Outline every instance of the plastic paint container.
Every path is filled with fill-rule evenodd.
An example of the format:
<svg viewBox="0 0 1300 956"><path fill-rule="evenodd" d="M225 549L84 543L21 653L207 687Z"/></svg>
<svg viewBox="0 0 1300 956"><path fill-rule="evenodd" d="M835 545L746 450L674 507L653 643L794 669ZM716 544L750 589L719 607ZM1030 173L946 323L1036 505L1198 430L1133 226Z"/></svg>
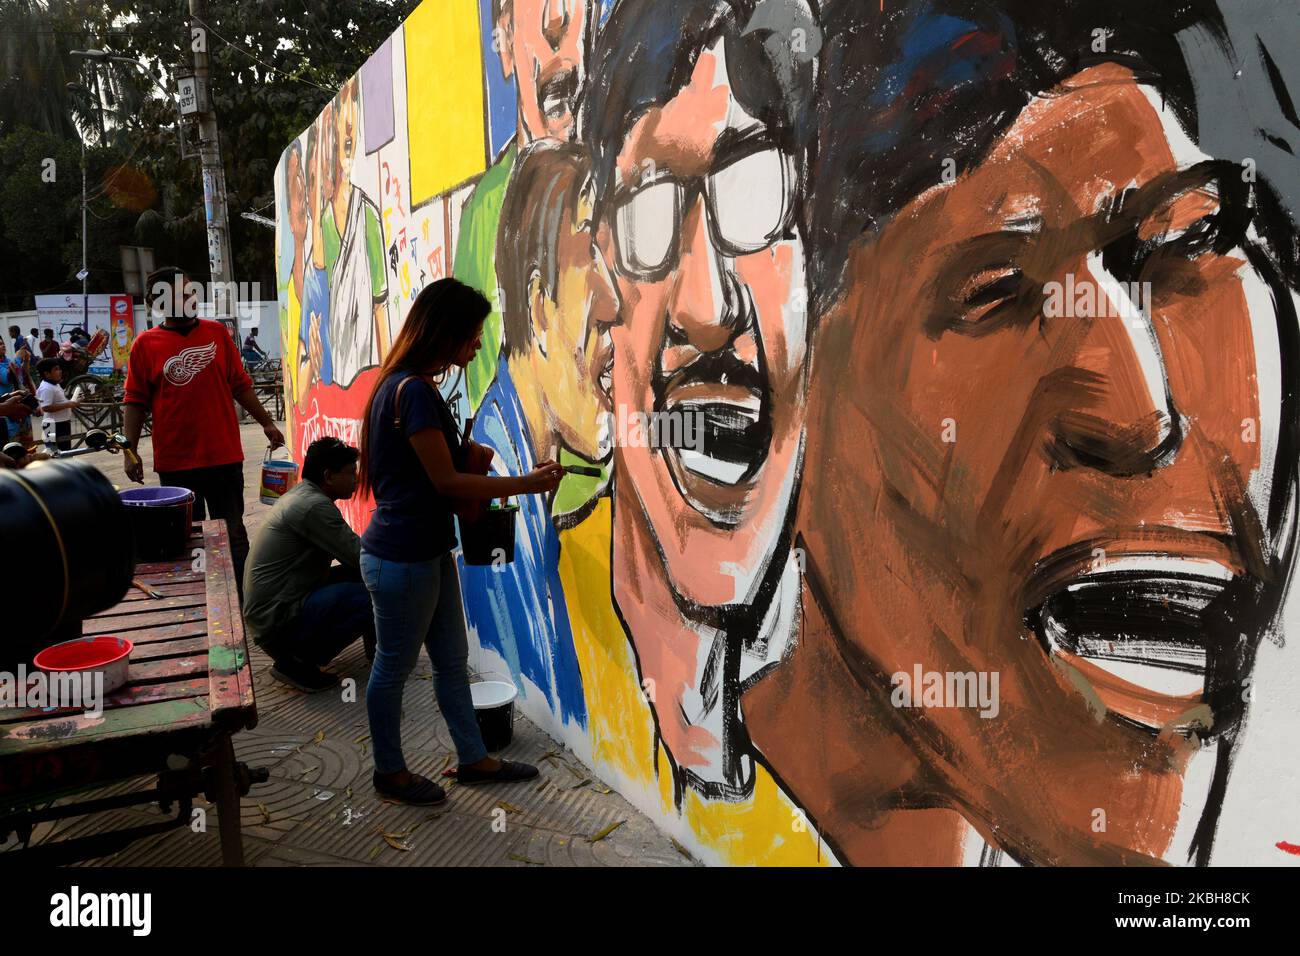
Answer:
<svg viewBox="0 0 1300 956"><path fill-rule="evenodd" d="M298 483L298 466L293 460L274 460L269 458L263 461L260 494L260 501L264 504L272 505Z"/></svg>
<svg viewBox="0 0 1300 956"><path fill-rule="evenodd" d="M127 683L129 668L129 657L133 649L133 642L124 638L109 636L96 636L83 638L54 645L39 652L32 662L40 669L47 672L90 673L103 672L103 694L110 694Z"/></svg>
<svg viewBox="0 0 1300 956"><path fill-rule="evenodd" d="M500 681L481 681L470 685L475 714L485 747L490 752L502 750L511 743L513 732L514 702L518 692L513 684Z"/></svg>
<svg viewBox="0 0 1300 956"><path fill-rule="evenodd" d="M484 509L478 519L473 521L460 521L462 551L465 564L475 566L508 564L513 562L515 551L515 529L519 506L513 503L502 507L489 507Z"/></svg>
<svg viewBox="0 0 1300 956"><path fill-rule="evenodd" d="M118 493L127 508L128 516L134 534L136 559L145 562L177 559L187 555L192 523L193 492L185 488L167 486L131 488Z"/></svg>

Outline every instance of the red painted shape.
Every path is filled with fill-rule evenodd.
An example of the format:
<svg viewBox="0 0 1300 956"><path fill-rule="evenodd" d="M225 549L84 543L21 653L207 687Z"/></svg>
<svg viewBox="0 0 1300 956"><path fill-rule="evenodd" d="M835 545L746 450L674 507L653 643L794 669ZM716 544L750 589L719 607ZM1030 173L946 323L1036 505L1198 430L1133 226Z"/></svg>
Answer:
<svg viewBox="0 0 1300 956"><path fill-rule="evenodd" d="M1300 856L1300 845L1289 843L1285 841L1281 841L1276 844L1276 847L1284 852Z"/></svg>

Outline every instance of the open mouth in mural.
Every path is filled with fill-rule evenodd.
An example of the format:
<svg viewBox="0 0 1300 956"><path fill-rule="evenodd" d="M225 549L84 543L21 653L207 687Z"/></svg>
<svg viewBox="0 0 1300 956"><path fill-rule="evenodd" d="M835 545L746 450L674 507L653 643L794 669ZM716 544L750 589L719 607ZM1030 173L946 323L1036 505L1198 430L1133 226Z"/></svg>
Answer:
<svg viewBox="0 0 1300 956"><path fill-rule="evenodd" d="M1048 652L1087 676L1111 711L1147 726L1160 727L1178 719L1204 698L1210 648L1217 646L1216 632L1223 622L1218 604L1236 575L1223 561L1208 557L1183 557L1150 552L1124 554L1078 564L1048 560L1041 562L1028 587L1029 605L1024 619Z"/></svg>
<svg viewBox="0 0 1300 956"><path fill-rule="evenodd" d="M674 483L690 505L719 524L733 524L739 520L750 490L769 453L772 439L770 396L763 374L752 364L744 363L730 350L706 354L672 375L656 374L654 384L656 418L669 424L660 434L680 435L682 440L660 446Z"/></svg>

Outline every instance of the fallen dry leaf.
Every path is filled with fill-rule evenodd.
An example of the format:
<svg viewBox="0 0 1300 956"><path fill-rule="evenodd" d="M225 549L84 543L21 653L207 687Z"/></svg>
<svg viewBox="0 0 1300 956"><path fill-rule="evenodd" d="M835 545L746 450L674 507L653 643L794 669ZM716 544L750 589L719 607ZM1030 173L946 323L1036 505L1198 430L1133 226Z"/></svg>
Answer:
<svg viewBox="0 0 1300 956"><path fill-rule="evenodd" d="M588 838L588 843L594 843L604 839L626 822L623 819L612 823L603 828L594 835Z"/></svg>
<svg viewBox="0 0 1300 956"><path fill-rule="evenodd" d="M325 733L322 728L322 730L318 730L313 739L313 743L319 745L325 738Z"/></svg>
<svg viewBox="0 0 1300 956"><path fill-rule="evenodd" d="M257 806L266 824L271 822L271 815L269 810L264 803L259 802Z"/></svg>

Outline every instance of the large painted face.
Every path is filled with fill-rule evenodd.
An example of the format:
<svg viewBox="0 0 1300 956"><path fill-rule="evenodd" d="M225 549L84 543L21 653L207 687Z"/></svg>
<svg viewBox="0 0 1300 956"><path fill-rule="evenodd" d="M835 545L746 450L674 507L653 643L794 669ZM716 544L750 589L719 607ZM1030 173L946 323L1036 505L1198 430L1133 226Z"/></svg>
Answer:
<svg viewBox="0 0 1300 956"><path fill-rule="evenodd" d="M794 203L792 161L768 142L765 129L735 100L720 43L698 57L689 84L665 106L648 111L630 128L617 161L617 185L598 236L605 258L616 266L622 321L614 330L613 396L618 417L671 413L703 425L703 449L646 447L650 442L621 442L614 452L619 481L635 495L637 516L620 511L619 541L631 519L648 526L663 562L662 571L678 603L706 608L746 605L754 598L786 521L796 481L803 427L805 339L804 247L791 213Z"/></svg>
<svg viewBox="0 0 1300 956"><path fill-rule="evenodd" d="M598 443L601 416L612 409L609 393L613 363L613 348L610 330L618 315L617 294L610 273L593 242L591 227L591 204L585 193L560 227L556 289L551 298L539 290L533 301L544 311L544 322L534 321L534 329L545 328L545 351L536 367L536 375L552 425L568 448L590 461L600 460L609 453Z"/></svg>
<svg viewBox="0 0 1300 956"><path fill-rule="evenodd" d="M1244 631L1259 637L1261 602L1279 589L1264 510L1281 414L1279 340L1270 291L1241 250L1240 167L1204 163L1154 91L1118 65L1100 65L1029 104L979 167L914 199L850 258L849 293L822 319L815 342L805 481L799 525L858 683L867 696L889 695L888 674L923 672L999 674L1001 705L991 719L975 708L926 708L913 744L939 787L969 820L1001 820L995 841L1039 862L1096 862L1185 854L1203 805L1214 746L1201 748L1192 729L1224 726L1209 704L1209 682L1235 683L1250 661Z"/></svg>
<svg viewBox="0 0 1300 956"><path fill-rule="evenodd" d="M642 679L652 681L658 730L676 765L712 785L739 785L743 776L729 723L734 706L729 682L735 675L718 672L719 624L740 637L756 633L768 608L797 481L802 442L806 380L804 245L794 221L794 162L770 143L767 130L738 103L730 85L721 42L699 56L687 85L663 107L650 110L632 124L616 162L616 184L598 228L598 245L615 268L621 316L612 333L615 356L613 372L615 506L611 567L615 600L636 651ZM664 434L685 438L690 425L698 441L663 442Z"/></svg>
<svg viewBox="0 0 1300 956"><path fill-rule="evenodd" d="M585 73L585 54L584 43L590 15L590 0L511 0L509 17L502 15L508 43L501 50L503 68L507 76L515 74L518 90L521 140L525 143L540 139L572 140L575 133L576 104Z"/></svg>

